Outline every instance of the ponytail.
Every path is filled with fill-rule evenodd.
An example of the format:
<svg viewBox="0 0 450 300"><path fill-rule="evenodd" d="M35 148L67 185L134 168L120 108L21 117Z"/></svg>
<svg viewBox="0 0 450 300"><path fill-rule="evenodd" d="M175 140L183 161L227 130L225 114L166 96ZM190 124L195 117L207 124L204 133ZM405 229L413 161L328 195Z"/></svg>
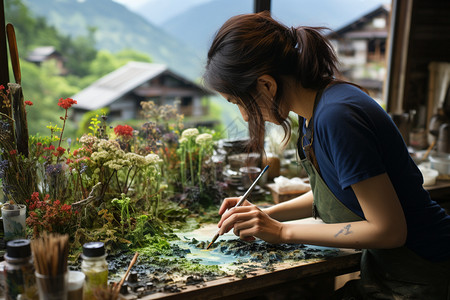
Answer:
<svg viewBox="0 0 450 300"><path fill-rule="evenodd" d="M337 62L337 57L331 44L321 33L328 28L320 27L311 27L301 26L296 28L291 28L290 31L294 33L296 38L296 45L294 49L296 50L298 57L294 69L297 70L297 77L304 88L320 89L326 86L334 77L338 73Z"/></svg>

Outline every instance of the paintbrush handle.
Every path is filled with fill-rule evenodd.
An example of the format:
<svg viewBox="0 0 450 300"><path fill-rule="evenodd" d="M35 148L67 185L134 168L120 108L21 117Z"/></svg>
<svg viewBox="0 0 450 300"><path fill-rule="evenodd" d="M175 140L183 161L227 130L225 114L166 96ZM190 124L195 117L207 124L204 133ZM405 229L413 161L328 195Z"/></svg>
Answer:
<svg viewBox="0 0 450 300"><path fill-rule="evenodd" d="M234 207L238 207L242 205L254 188L256 184L262 176L266 171L268 169L269 165L266 165L266 166L252 184L249 188ZM208 248L216 241L219 236L220 229L219 229L206 249L210 249Z"/></svg>
<svg viewBox="0 0 450 300"><path fill-rule="evenodd" d="M248 189L238 202L234 207L237 207L242 205L243 203L248 197L256 185L256 184L269 167L269 165L266 165L266 166Z"/></svg>

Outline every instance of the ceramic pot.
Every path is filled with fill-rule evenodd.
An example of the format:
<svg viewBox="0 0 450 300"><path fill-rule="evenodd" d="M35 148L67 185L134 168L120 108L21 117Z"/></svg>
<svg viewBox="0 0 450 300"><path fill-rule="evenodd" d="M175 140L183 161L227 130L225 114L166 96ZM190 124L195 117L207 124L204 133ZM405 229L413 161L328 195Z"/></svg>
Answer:
<svg viewBox="0 0 450 300"><path fill-rule="evenodd" d="M26 216L26 206L19 204L11 204L5 203L1 209L3 221L4 235L5 241L8 241L21 238L26 238L26 222L25 224Z"/></svg>

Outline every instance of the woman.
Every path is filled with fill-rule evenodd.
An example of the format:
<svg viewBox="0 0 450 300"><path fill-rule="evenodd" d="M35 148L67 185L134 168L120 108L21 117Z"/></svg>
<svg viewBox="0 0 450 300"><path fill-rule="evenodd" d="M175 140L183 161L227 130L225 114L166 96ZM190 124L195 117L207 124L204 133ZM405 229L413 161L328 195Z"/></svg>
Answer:
<svg viewBox="0 0 450 300"><path fill-rule="evenodd" d="M300 131L298 149L302 164L309 175L312 191L290 201L262 210L247 201L242 207L232 208L239 198L226 198L218 211L222 216L219 225L221 235L232 229L242 239L248 241L259 238L271 243L301 243L335 247L364 249L361 264L361 279L358 283L358 293L364 298L450 299L450 218L422 187L423 178L410 156L401 135L388 115L379 105L357 86L335 79L337 72L337 59L331 45L321 34L322 28L303 27L289 28L272 19L267 13L233 16L218 31L209 51L204 80L206 85L220 93L224 98L238 106L244 120L248 122L252 151L263 151L264 121L282 125L287 141L290 130L288 115L291 111L299 116ZM325 222L318 224L281 223L282 221L319 216Z"/></svg>

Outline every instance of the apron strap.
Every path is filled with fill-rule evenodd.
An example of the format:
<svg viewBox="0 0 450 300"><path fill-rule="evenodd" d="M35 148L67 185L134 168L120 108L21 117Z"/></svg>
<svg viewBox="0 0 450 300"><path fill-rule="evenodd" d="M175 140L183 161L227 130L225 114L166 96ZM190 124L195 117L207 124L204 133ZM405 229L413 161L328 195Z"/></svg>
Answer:
<svg viewBox="0 0 450 300"><path fill-rule="evenodd" d="M314 121L313 119L315 110L317 105L320 100L323 93L324 89L320 89L316 94L314 102L313 114L309 122L309 126L306 128L306 132L307 133L303 134L303 125L305 120L302 116L298 115L299 137L297 141L297 147L299 156L302 160L307 159L311 161L318 172L320 173L320 170L318 164L312 145L313 141L314 125ZM305 136L310 142L307 146L303 146L303 140Z"/></svg>

